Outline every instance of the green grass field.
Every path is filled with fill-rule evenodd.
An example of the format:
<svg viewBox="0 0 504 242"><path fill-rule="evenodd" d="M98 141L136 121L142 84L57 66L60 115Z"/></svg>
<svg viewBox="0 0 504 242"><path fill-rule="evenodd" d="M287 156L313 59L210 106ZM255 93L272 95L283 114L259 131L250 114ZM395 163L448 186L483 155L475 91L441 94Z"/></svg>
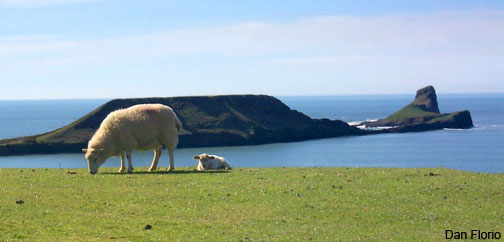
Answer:
<svg viewBox="0 0 504 242"><path fill-rule="evenodd" d="M365 240L437 241L445 239L445 230L468 231L475 229L504 233L504 174L486 174L444 169L348 168L237 168L231 171L196 172L191 168L178 168L173 174L162 170L149 174L145 168L136 168L135 174L117 174L115 168L100 168L99 174L92 176L84 169L0 169L0 241L21 240L36 241L311 241Z"/></svg>

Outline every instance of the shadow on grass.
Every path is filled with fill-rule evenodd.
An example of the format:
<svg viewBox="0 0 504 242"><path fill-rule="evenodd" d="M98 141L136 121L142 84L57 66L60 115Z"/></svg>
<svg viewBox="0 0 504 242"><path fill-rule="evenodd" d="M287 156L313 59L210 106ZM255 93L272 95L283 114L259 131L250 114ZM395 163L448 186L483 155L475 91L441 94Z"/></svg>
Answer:
<svg viewBox="0 0 504 242"><path fill-rule="evenodd" d="M209 174L218 173L228 173L231 171L225 170L210 170L206 171L188 170L183 170L167 171L159 170L151 172L147 171L133 171L133 173L129 173L125 172L126 173L112 172L106 172L100 173L98 174L111 175L146 175L144 174L152 175L173 174L173 175L186 174L196 173L201 174L206 174L211 173Z"/></svg>

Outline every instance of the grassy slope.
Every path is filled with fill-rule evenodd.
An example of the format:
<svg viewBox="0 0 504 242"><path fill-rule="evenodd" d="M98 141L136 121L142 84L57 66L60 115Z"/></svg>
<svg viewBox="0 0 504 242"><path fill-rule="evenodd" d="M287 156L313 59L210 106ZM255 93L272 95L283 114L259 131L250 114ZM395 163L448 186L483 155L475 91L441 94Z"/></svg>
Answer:
<svg viewBox="0 0 504 242"><path fill-rule="evenodd" d="M120 240L161 241L171 240L220 241L231 240L269 241L273 240L296 241L316 240L320 241L369 239L388 240L443 240L445 228L457 231L469 231L473 229L504 231L504 190L504 174L483 174L443 169L334 168L308 168L236 169L231 172L193 172L192 168L178 168L174 174L161 171L150 174L145 172L145 168L136 168L140 172L133 174L115 174L115 169L101 167L99 175L90 176L85 169L73 169L74 175L63 169L0 169L0 240L17 239L44 241L87 241ZM147 223L153 226L151 230L142 230ZM16 204L17 199L22 199L25 204Z"/></svg>
<svg viewBox="0 0 504 242"><path fill-rule="evenodd" d="M451 120L455 117L453 116L457 113L452 113L450 114L442 115L438 117L432 119L427 122L429 123L442 122L446 122Z"/></svg>
<svg viewBox="0 0 504 242"><path fill-rule="evenodd" d="M427 112L423 110L416 105L412 104L409 104L400 110L392 114L385 119L390 120L391 120L407 118L414 118L432 116L438 116L439 114L431 112Z"/></svg>

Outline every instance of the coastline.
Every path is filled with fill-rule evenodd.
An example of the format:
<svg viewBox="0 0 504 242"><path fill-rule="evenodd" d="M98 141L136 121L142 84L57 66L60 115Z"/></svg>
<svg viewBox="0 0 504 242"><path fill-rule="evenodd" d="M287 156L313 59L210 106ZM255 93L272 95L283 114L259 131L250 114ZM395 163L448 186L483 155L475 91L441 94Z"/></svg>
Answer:
<svg viewBox="0 0 504 242"><path fill-rule="evenodd" d="M237 146L303 141L315 139L390 133L418 132L436 130L447 128L467 129L473 127L471 116L468 110L449 114L434 113L430 118L419 119L406 117L406 121L394 120L393 127L386 129L360 129L340 120L320 119L313 119L299 111L293 110L275 97L264 95L227 95L223 96L204 96L159 98L114 99L104 104L70 124L50 132L39 135L0 140L0 156L35 154L80 153L82 148L86 148L88 141L103 119L112 111L138 104L149 103L160 103L172 107L183 124L185 130L189 131L190 135L179 135L179 148ZM417 96L410 106L416 103L420 93L428 93L428 102L433 102L437 110L437 100L433 87L429 86L417 91ZM365 123L366 127L373 123Z"/></svg>

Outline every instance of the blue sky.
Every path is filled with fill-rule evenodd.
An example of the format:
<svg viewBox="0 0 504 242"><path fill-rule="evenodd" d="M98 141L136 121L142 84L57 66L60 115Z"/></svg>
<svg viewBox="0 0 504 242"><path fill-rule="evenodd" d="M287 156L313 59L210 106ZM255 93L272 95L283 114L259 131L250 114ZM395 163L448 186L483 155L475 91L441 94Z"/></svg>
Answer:
<svg viewBox="0 0 504 242"><path fill-rule="evenodd" d="M471 1L467 0L441 1L292 1L205 1L177 0L155 1L99 0L0 0L0 99L60 99L237 94L303 95L409 94L426 85L434 85L439 93L473 93L504 92L504 1Z"/></svg>

